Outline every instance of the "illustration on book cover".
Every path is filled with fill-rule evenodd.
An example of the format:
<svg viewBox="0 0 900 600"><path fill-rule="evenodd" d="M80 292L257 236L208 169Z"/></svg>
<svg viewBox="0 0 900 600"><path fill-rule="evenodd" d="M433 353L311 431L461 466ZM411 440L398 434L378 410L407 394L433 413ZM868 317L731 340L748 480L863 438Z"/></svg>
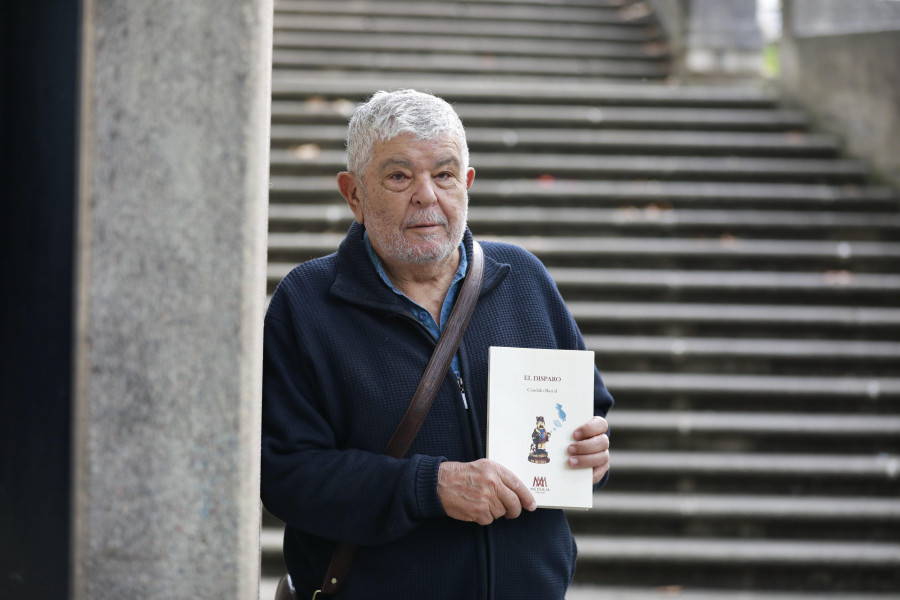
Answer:
<svg viewBox="0 0 900 600"><path fill-rule="evenodd" d="M537 416L535 427L531 434L532 441L528 457L528 461L536 464L548 464L550 460L547 448L552 432L561 427L562 423L566 421L566 415L561 404L556 404L557 417L553 422L554 427L553 430L548 430L544 416Z"/></svg>

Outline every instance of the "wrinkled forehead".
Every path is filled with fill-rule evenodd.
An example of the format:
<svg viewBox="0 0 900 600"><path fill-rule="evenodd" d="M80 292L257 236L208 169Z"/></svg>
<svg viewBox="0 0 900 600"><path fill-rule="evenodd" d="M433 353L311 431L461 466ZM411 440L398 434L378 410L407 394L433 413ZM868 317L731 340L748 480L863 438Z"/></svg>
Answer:
<svg viewBox="0 0 900 600"><path fill-rule="evenodd" d="M365 170L372 168L380 170L387 164L398 163L411 165L416 163L428 166L435 166L453 164L461 169L465 167L462 146L457 136L450 133L440 134L429 137L424 137L411 133L405 132L388 139L376 139L367 159Z"/></svg>

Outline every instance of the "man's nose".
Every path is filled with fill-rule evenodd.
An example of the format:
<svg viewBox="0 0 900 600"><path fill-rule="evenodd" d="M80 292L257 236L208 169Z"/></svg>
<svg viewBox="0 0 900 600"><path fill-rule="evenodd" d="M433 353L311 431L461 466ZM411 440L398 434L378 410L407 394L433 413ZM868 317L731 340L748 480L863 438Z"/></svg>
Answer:
<svg viewBox="0 0 900 600"><path fill-rule="evenodd" d="M429 205L437 201L437 196L433 181L430 176L417 178L414 181L411 200L418 204L425 205Z"/></svg>

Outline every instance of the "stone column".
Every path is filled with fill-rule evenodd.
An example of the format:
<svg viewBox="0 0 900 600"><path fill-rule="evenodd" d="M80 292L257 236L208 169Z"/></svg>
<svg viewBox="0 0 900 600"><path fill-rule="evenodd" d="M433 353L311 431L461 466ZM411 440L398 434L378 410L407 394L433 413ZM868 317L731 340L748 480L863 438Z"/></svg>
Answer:
<svg viewBox="0 0 900 600"><path fill-rule="evenodd" d="M83 0L82 89L77 258L73 579L71 597L81 600L136 598L166 600L210 598L244 600L257 597L259 569L259 444L261 381L261 331L265 298L265 253L273 0L218 0L131 2L124 0Z"/></svg>

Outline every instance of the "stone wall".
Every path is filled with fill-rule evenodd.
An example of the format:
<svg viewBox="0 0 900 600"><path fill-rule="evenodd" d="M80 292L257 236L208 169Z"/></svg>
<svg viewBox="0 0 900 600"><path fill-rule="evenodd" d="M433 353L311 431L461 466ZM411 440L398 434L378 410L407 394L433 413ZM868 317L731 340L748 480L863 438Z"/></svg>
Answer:
<svg viewBox="0 0 900 600"><path fill-rule="evenodd" d="M783 35L781 45L781 82L787 95L811 111L819 128L838 134L844 139L849 153L870 161L878 177L900 186L900 59L900 0L859 0L851 3L838 0L783 0Z"/></svg>

